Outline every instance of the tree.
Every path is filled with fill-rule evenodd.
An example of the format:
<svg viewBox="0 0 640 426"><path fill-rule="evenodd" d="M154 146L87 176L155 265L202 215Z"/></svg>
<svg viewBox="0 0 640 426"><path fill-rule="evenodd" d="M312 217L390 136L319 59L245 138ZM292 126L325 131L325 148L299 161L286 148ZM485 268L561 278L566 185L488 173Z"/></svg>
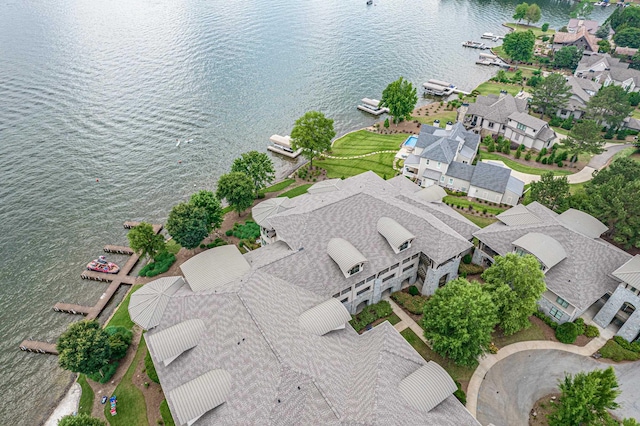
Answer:
<svg viewBox="0 0 640 426"><path fill-rule="evenodd" d="M525 16L526 21L527 19L527 26L531 23L535 23L539 21L541 17L541 10L540 8L536 3L532 4L528 7Z"/></svg>
<svg viewBox="0 0 640 426"><path fill-rule="evenodd" d="M610 24L605 23L598 28L595 34L595 36L604 40L608 39L610 34L610 29L612 28L608 25Z"/></svg>
<svg viewBox="0 0 640 426"><path fill-rule="evenodd" d="M109 344L109 336L96 320L90 321L85 320L71 324L63 334L58 339L56 347L59 353L58 361L60 366L64 369L74 372L90 375L100 372L102 368L108 364L111 358L111 348Z"/></svg>
<svg viewBox="0 0 640 426"><path fill-rule="evenodd" d="M574 71L578 64L582 58L583 54L583 50L579 49L575 46L564 46L555 53L553 61L553 66L557 68L567 68Z"/></svg>
<svg viewBox="0 0 640 426"><path fill-rule="evenodd" d="M166 225L167 232L182 246L188 249L195 249L200 243L209 233L209 216L204 208L196 206L191 203L181 203L174 206L171 211L167 220Z"/></svg>
<svg viewBox="0 0 640 426"><path fill-rule="evenodd" d="M109 344L111 348L111 358L117 360L122 358L125 356L133 337L132 331L122 326L110 326L105 328L105 332L109 335Z"/></svg>
<svg viewBox="0 0 640 426"><path fill-rule="evenodd" d="M597 43L599 47L598 51L602 53L607 53L611 51L611 45L609 41L605 39L598 41Z"/></svg>
<svg viewBox="0 0 640 426"><path fill-rule="evenodd" d="M543 32L547 32L549 28L550 23L544 23L541 27L541 31Z"/></svg>
<svg viewBox="0 0 640 426"><path fill-rule="evenodd" d="M313 167L312 162L314 157L321 153L331 148L331 141L335 134L333 126L333 120L325 117L321 112L313 111L309 111L297 120L291 134L292 142L292 148L295 150L302 148L302 155L306 158L310 160L310 167Z"/></svg>
<svg viewBox="0 0 640 426"><path fill-rule="evenodd" d="M221 199L226 199L230 206L239 214L251 206L254 200L254 185L251 179L245 174L241 172L232 172L221 176L218 182L217 196Z"/></svg>
<svg viewBox="0 0 640 426"><path fill-rule="evenodd" d="M529 7L529 5L525 2L522 3L516 6L515 13L513 16L513 19L517 19L518 23L524 18L525 18Z"/></svg>
<svg viewBox="0 0 640 426"><path fill-rule="evenodd" d="M553 171L542 173L541 178L538 182L531 182L527 198L531 201L536 201L542 204L552 210L559 212L565 211L568 207L570 196L569 183L566 176L554 177Z"/></svg>
<svg viewBox="0 0 640 426"><path fill-rule="evenodd" d="M260 190L265 187L273 181L275 177L275 170L272 162L268 155L254 150L246 153L243 153L240 158L236 158L233 163L231 170L233 172L244 172L253 182L255 190L255 195L257 195Z"/></svg>
<svg viewBox="0 0 640 426"><path fill-rule="evenodd" d="M67 415L63 417L58 421L57 425L60 426L106 426L106 424L103 420L89 416L89 415L82 413L83 414L71 415Z"/></svg>
<svg viewBox="0 0 640 426"><path fill-rule="evenodd" d="M635 69L640 69L640 52L635 53L631 59L631 61L629 67Z"/></svg>
<svg viewBox="0 0 640 426"><path fill-rule="evenodd" d="M212 191L201 190L191 196L189 203L193 206L203 208L207 214L208 233L220 227L222 223L224 214L220 201Z"/></svg>
<svg viewBox="0 0 640 426"><path fill-rule="evenodd" d="M410 82L401 77L399 79L389 84L383 91L380 105L389 108L390 114L393 118L393 122L396 123L405 119L409 119L414 108L418 100L417 91Z"/></svg>
<svg viewBox="0 0 640 426"><path fill-rule="evenodd" d="M129 231L127 235L129 242L129 246L138 254L142 256L148 256L152 258L155 258L157 254L165 250L165 241L163 236L155 233L151 224L143 222L141 223Z"/></svg>
<svg viewBox="0 0 640 426"><path fill-rule="evenodd" d="M528 255L521 256L514 253L509 253L504 256L495 256L494 264L483 273L482 277L485 282L485 287L491 296L498 310L499 324L507 336L516 332L532 326L528 318L537 310L537 302L546 289L543 272L540 268L540 264L534 256Z"/></svg>
<svg viewBox="0 0 640 426"><path fill-rule="evenodd" d="M623 29L626 27L640 28L640 9L629 7L631 8L618 9L614 10L614 11L605 22L605 24L609 24L613 30L618 31Z"/></svg>
<svg viewBox="0 0 640 426"><path fill-rule="evenodd" d="M570 88L566 81L564 76L558 73L552 73L547 77L533 90L531 102L531 106L537 109L540 113L541 119L545 113L551 116L555 115L557 110L566 106L571 95Z"/></svg>
<svg viewBox="0 0 640 426"><path fill-rule="evenodd" d="M535 36L531 30L525 31L513 32L506 35L503 44L503 50L510 58L517 62L526 62L530 60L532 56L535 43Z"/></svg>
<svg viewBox="0 0 640 426"><path fill-rule="evenodd" d="M627 93L621 86L610 85L600 89L597 94L588 101L586 113L587 118L594 120L601 126L605 125L614 129L616 129L631 112L634 108L630 105Z"/></svg>
<svg viewBox="0 0 640 426"><path fill-rule="evenodd" d="M485 293L477 282L471 283L464 279L459 278L450 282L445 286L438 289L435 293L426 303L424 311L423 326L425 330L425 336L431 343L433 349L439 354L451 358L456 364L471 366L477 364L477 358L488 349L491 339L491 333L497 322L497 310L489 295Z"/></svg>
<svg viewBox="0 0 640 426"><path fill-rule="evenodd" d="M591 14L593 10L593 4L587 0L582 0L573 7L569 17L573 18L584 19L588 19Z"/></svg>
<svg viewBox="0 0 640 426"><path fill-rule="evenodd" d="M616 44L621 47L627 47L636 48L640 47L640 28L628 27L618 31L613 37Z"/></svg>
<svg viewBox="0 0 640 426"><path fill-rule="evenodd" d="M607 410L613 410L620 406L614 401L620 393L615 372L611 366L604 370L597 370L587 373L579 373L574 376L568 373L559 385L561 395L548 418L549 426L565 426L607 424L610 416Z"/></svg>
<svg viewBox="0 0 640 426"><path fill-rule="evenodd" d="M563 147L566 148L571 157L571 163L573 164L576 160L578 155L582 153L597 154L603 152L605 140L601 136L600 126L594 120L583 120L577 122L571 129L568 135L563 142Z"/></svg>

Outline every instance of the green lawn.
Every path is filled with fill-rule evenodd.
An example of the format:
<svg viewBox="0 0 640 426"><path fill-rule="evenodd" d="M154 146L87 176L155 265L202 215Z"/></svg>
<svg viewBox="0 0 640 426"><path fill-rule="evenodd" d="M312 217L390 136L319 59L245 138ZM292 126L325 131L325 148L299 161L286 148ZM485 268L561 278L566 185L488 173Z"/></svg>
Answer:
<svg viewBox="0 0 640 426"><path fill-rule="evenodd" d="M402 143L408 138L407 134L382 135L364 130L354 132L350 133L334 141L329 155L341 157L342 156L353 156L386 150L399 150Z"/></svg>
<svg viewBox="0 0 640 426"><path fill-rule="evenodd" d="M285 197L293 198L297 196L301 195L307 192L308 188L312 186L314 184L303 184L279 195L279 197Z"/></svg>
<svg viewBox="0 0 640 426"><path fill-rule="evenodd" d="M533 26L527 25L524 23L506 23L505 26L513 29L517 32L531 30L534 34L537 37L545 35L549 36L554 35L556 31L550 28L545 32L542 31L540 27Z"/></svg>
<svg viewBox="0 0 640 426"><path fill-rule="evenodd" d="M81 399L80 398L78 413L83 414L91 415L95 396L92 388L88 383L84 374L80 374L77 380L78 384L80 385L82 390Z"/></svg>
<svg viewBox="0 0 640 426"><path fill-rule="evenodd" d="M395 158L395 153L379 153L362 158L352 159L325 159L317 163L318 166L326 170L328 178L345 178L357 175L370 170L382 177L392 178L397 174L393 167L393 162ZM404 134L404 138L408 137Z"/></svg>
<svg viewBox="0 0 640 426"><path fill-rule="evenodd" d="M503 208L483 203L474 202L466 199L466 198L448 195L443 198L444 203L455 204L459 206L464 206L466 210L470 204L474 210L479 211L487 210L487 212L495 215L499 214L507 210L507 208Z"/></svg>
<svg viewBox="0 0 640 426"><path fill-rule="evenodd" d="M448 121L455 122L457 117L457 110L447 110L443 110L443 111L431 114L427 116L412 116L411 119L414 120L418 120L420 123L432 125L435 120L440 120L441 125L448 122ZM420 129L416 129L417 131Z"/></svg>
<svg viewBox="0 0 640 426"><path fill-rule="evenodd" d="M295 180L293 179L288 179L268 187L261 190L260 192L263 193L277 192L282 190L286 188L295 182Z"/></svg>
<svg viewBox="0 0 640 426"><path fill-rule="evenodd" d="M507 346L511 344L523 341L545 340L544 330L542 328L538 323L532 323L532 326L527 329L518 332L514 334L509 336L505 336L500 332L494 332L492 335L492 340L495 345L499 348Z"/></svg>
<svg viewBox="0 0 640 426"><path fill-rule="evenodd" d="M586 182L582 182L584 183L570 184L569 186L569 190L572 195L576 193L578 190L583 189Z"/></svg>
<svg viewBox="0 0 640 426"><path fill-rule="evenodd" d="M400 333L415 350L427 361L432 360L436 362L448 372L454 380L461 381L469 381L475 369L457 365L449 359L442 357L429 348L409 327Z"/></svg>
<svg viewBox="0 0 640 426"><path fill-rule="evenodd" d="M478 91L480 95L488 95L490 94L499 95L501 90L506 90L510 94L515 96L523 88L519 85L501 83L490 81L488 81L481 84L474 89Z"/></svg>
<svg viewBox="0 0 640 426"><path fill-rule="evenodd" d="M479 217L465 213L459 212L461 214L469 220L481 228L483 228L497 221L498 220L494 218L484 217Z"/></svg>
<svg viewBox="0 0 640 426"><path fill-rule="evenodd" d="M640 119L640 109L636 108L632 111L631 116L632 117L638 119Z"/></svg>
<svg viewBox="0 0 640 426"><path fill-rule="evenodd" d="M165 426L175 426L175 423L173 419L169 408L166 400L167 399L163 400L160 406L160 412Z"/></svg>
<svg viewBox="0 0 640 426"><path fill-rule="evenodd" d="M614 161L620 158L630 157L634 154L636 154L637 148L633 147L629 147L622 150L615 154L611 161L613 162ZM635 160L638 161L638 160L637 156L631 157Z"/></svg>
<svg viewBox="0 0 640 426"><path fill-rule="evenodd" d="M566 135L564 136L568 135L569 131L560 127L556 126L550 126L557 134Z"/></svg>
<svg viewBox="0 0 640 426"><path fill-rule="evenodd" d="M385 319L390 322L391 325L394 325L400 322L402 320L394 313L393 313L388 317Z"/></svg>
<svg viewBox="0 0 640 426"><path fill-rule="evenodd" d="M481 151L481 158L489 160L498 160L503 161L505 165L516 171L529 174L540 175L551 170L537 168L538 167L524 165L496 153L490 153L485 151ZM572 171L559 169L557 170L552 170L555 176L565 175L569 175L574 173ZM532 164L536 164L533 161Z"/></svg>
<svg viewBox="0 0 640 426"><path fill-rule="evenodd" d="M128 310L129 303L131 295L140 288L143 286L141 285L135 285L130 291L125 298L118 307L116 311L106 326L121 326L126 328L131 329L134 325L133 321L131 321Z"/></svg>
<svg viewBox="0 0 640 426"><path fill-rule="evenodd" d="M105 404L104 412L110 426L148 425L147 416L146 405L143 393L132 383L132 378L138 364L142 359L146 349L145 339L141 339L137 352L132 362L127 371L118 385L115 389L113 394L117 396L117 416L110 416L110 403Z"/></svg>

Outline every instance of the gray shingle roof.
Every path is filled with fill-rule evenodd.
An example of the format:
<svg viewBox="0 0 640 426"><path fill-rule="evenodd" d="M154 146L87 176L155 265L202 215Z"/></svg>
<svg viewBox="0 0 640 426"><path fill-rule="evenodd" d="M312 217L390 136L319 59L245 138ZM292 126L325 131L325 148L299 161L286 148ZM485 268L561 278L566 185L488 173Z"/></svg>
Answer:
<svg viewBox="0 0 640 426"><path fill-rule="evenodd" d="M157 279L148 283L131 295L130 301L128 309L131 320L144 329L148 330L158 325L170 298L174 294L184 285L184 281L182 277L178 276L170 276Z"/></svg>
<svg viewBox="0 0 640 426"><path fill-rule="evenodd" d="M410 154L404 161L404 164L407 165L419 165L420 163L420 157L414 154Z"/></svg>
<svg viewBox="0 0 640 426"><path fill-rule="evenodd" d="M330 192L339 190L342 186L344 182L340 179L330 179L322 181L316 183L309 188L308 188L307 192L311 193Z"/></svg>
<svg viewBox="0 0 640 426"><path fill-rule="evenodd" d="M423 177L429 179L433 180L437 182L439 181L441 176L442 176L442 173L431 169L426 169L423 173Z"/></svg>
<svg viewBox="0 0 640 426"><path fill-rule="evenodd" d="M503 212L496 216L501 222L508 226L526 225L533 224L542 223L541 219L531 212L524 204L519 204Z"/></svg>
<svg viewBox="0 0 640 426"><path fill-rule="evenodd" d="M523 112L512 113L508 118L517 122L525 125L533 129L537 133L541 129L547 124L545 121L535 117Z"/></svg>
<svg viewBox="0 0 640 426"><path fill-rule="evenodd" d="M490 121L502 124L507 124L509 116L515 112L525 112L527 108L527 101L524 99L515 99L511 94L507 94L501 97L495 95L483 96L478 96L476 102L469 105L467 112L468 115L475 115L486 119Z"/></svg>
<svg viewBox="0 0 640 426"><path fill-rule="evenodd" d="M423 149L420 153L420 157L449 164L454 160L461 142L463 147L467 147L465 153L468 155L476 152L480 142L480 135L474 133L466 130L462 123L456 123L448 130L432 126L424 125L421 127L421 131L416 142L416 148Z"/></svg>
<svg viewBox="0 0 640 426"><path fill-rule="evenodd" d="M456 162L452 162L447 169L446 176L455 178L470 182L474 173L475 167L473 165Z"/></svg>
<svg viewBox="0 0 640 426"><path fill-rule="evenodd" d="M500 193L504 193L508 183L511 171L507 168L483 162L478 162L476 166L470 183L474 186L496 192Z"/></svg>
<svg viewBox="0 0 640 426"><path fill-rule="evenodd" d="M278 213L287 209L290 203L289 197L275 197L261 202L252 208L252 217L257 224L266 228L271 227L268 223L268 218L272 215Z"/></svg>
<svg viewBox="0 0 640 426"><path fill-rule="evenodd" d="M412 233L393 219L386 217L379 217L377 224L377 229L379 233L385 237L394 252L399 253L399 247L408 241L412 241L415 237Z"/></svg>
<svg viewBox="0 0 640 426"><path fill-rule="evenodd" d="M523 193L524 189L524 182L510 175L507 185L506 189L514 193L520 197Z"/></svg>
<svg viewBox="0 0 640 426"><path fill-rule="evenodd" d="M154 349L156 359L162 361L165 366L169 365L175 359L184 352L196 346L199 342L201 337L205 331L205 327L204 322L197 318L184 321L162 330L156 333L145 335L145 340L149 342Z"/></svg>
<svg viewBox="0 0 640 426"><path fill-rule="evenodd" d="M447 195L446 191L438 185L432 185L425 188L415 193L414 197L422 201L429 202L441 202L443 198Z"/></svg>
<svg viewBox="0 0 640 426"><path fill-rule="evenodd" d="M356 266L366 262L368 260L349 242L342 238L332 238L327 245L327 253L336 263L345 276L345 277L349 277L349 271Z"/></svg>

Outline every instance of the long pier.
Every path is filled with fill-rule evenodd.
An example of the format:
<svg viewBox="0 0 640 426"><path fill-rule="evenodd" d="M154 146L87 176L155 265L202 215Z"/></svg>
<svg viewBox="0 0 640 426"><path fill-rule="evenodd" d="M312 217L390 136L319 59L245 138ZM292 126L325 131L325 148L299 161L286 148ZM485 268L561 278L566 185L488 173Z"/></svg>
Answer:
<svg viewBox="0 0 640 426"><path fill-rule="evenodd" d="M101 272L85 270L81 274L81 278L91 280L110 283L107 289L100 297L94 306L86 306L59 302L54 305L53 311L85 316L87 320L93 320L99 316L121 285L132 285L136 284L138 279L129 275L139 260L139 255L134 252L131 248L124 246L107 245L103 248L105 252L124 254L130 255L130 257L117 274L109 274ZM58 355L55 345L47 342L31 340L24 340L20 345L20 350L36 353ZM124 222L124 228L129 229L133 228L139 224L139 222ZM163 226L158 224L153 224L153 229L156 234L162 230Z"/></svg>

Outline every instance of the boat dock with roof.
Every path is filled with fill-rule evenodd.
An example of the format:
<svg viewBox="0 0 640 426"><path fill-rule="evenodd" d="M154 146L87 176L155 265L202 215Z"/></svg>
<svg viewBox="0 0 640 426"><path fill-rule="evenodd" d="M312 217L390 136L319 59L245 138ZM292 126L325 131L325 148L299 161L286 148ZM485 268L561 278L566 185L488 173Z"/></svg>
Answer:
<svg viewBox="0 0 640 426"><path fill-rule="evenodd" d="M489 49L489 47L485 45L485 44L481 42L471 41L466 41L462 43L462 46L465 47L483 50Z"/></svg>
<svg viewBox="0 0 640 426"><path fill-rule="evenodd" d="M456 87L455 85L450 83L435 79L431 79L423 85L424 90L424 94L428 95L441 96L447 96L455 93Z"/></svg>
<svg viewBox="0 0 640 426"><path fill-rule="evenodd" d="M292 149L291 140L290 136L283 136L275 134L270 137L270 141L274 144L268 146L267 149L273 152L286 156L290 158L295 158L299 156L303 149L294 150Z"/></svg>
<svg viewBox="0 0 640 426"><path fill-rule="evenodd" d="M373 115L378 116L384 113L388 113L389 109L385 107L379 107L380 101L376 99L363 98L357 108L362 111Z"/></svg>
<svg viewBox="0 0 640 426"><path fill-rule="evenodd" d="M507 69L510 65L501 60L498 56L488 53L480 53L479 58L476 62L476 64L480 65L495 66L499 66Z"/></svg>

